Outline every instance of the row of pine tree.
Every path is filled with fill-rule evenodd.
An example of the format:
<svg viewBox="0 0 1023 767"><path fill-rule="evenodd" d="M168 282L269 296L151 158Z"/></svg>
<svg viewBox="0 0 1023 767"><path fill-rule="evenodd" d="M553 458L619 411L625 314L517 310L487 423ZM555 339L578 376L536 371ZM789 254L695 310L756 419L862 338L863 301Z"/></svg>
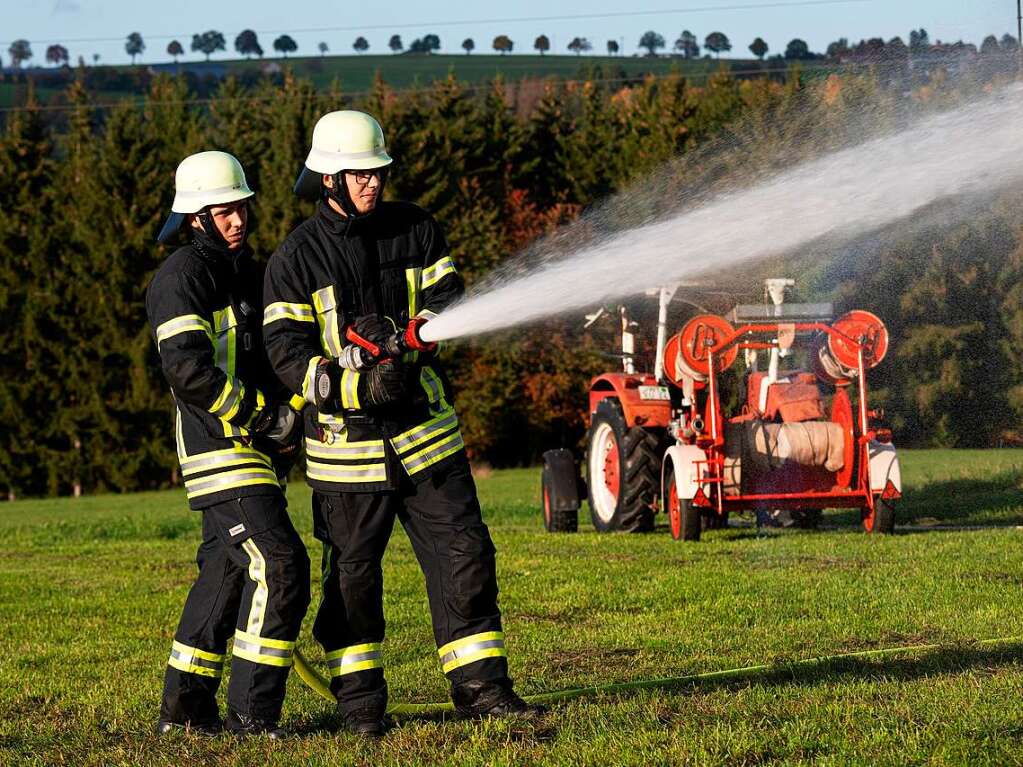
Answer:
<svg viewBox="0 0 1023 767"><path fill-rule="evenodd" d="M323 92L290 76L248 87L227 79L211 100L193 101L182 80L156 78L143 102L98 109L81 82L69 88L66 110L28 108L8 114L0 140L0 391L0 486L10 496L155 489L177 483L170 402L145 320L143 289L166 253L154 240L172 199L174 170L181 157L200 149L223 148L239 156L257 193L252 245L263 258L312 210L290 193L315 121L323 112L346 105L364 109L381 119L395 160L388 195L416 201L434 213L444 226L460 269L471 284L539 236L579 216L587 206L679 157L696 156L739 119L760 129L763 146L792 140L805 126L831 120L839 134L863 103L885 89L868 74L806 85L796 73L783 83L766 80L738 81L723 73L696 87L679 75L628 83L600 81L467 84L452 79L397 93L379 81L369 96L353 101L337 90ZM1023 405L1019 348L1023 345L1023 258L1018 245L1023 217L1007 197L993 201L967 225L945 230L881 238L869 257L810 271L803 293L877 311L891 324L895 352L880 372L880 396L904 444L989 445L1018 437ZM615 363L600 355L615 344L609 330L584 335L571 320L545 322L543 332L513 331L454 345L446 352L473 460L501 465L531 463L548 446L576 446L584 430L588 376ZM955 99L955 88L939 81L920 87L913 99Z"/></svg>

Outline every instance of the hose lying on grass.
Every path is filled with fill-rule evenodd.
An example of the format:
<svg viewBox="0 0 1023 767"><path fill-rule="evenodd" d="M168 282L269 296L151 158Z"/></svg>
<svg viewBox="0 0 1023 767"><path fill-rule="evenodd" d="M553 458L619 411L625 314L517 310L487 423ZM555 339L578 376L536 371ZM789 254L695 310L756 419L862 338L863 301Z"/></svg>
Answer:
<svg viewBox="0 0 1023 767"><path fill-rule="evenodd" d="M763 664L675 677L658 678L567 689L524 696L525 701L536 703L555 703L589 695L646 689L675 687L691 683L715 680L736 680L771 671L779 672L789 668L805 668L844 660L877 658L893 655L950 648L957 645L928 644L859 651L792 661L781 665ZM335 698L330 691L328 681L310 665L297 648L294 654L295 670L306 684L323 697L334 704ZM453 711L453 704L449 702L415 704L392 704L387 711L395 715L408 715L429 716ZM973 641L970 646L984 646L1023 640L1023 637L1004 637Z"/></svg>

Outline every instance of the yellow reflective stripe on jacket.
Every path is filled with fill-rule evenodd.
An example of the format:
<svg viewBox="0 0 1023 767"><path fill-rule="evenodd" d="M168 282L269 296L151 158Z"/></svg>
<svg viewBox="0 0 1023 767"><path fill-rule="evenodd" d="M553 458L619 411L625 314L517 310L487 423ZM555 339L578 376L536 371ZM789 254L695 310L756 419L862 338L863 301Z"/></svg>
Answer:
<svg viewBox="0 0 1023 767"><path fill-rule="evenodd" d="M431 367L424 365L421 370L420 379L421 385L426 393L431 412L439 412L448 410L449 407L443 395L444 391L443 386L439 377Z"/></svg>
<svg viewBox="0 0 1023 767"><path fill-rule="evenodd" d="M391 439L391 443L395 450L400 454L408 452L412 448L423 443L441 433L458 425L458 418L453 408L449 408L431 419Z"/></svg>
<svg viewBox="0 0 1023 767"><path fill-rule="evenodd" d="M275 302L265 307L264 311L263 322L264 327L276 321L286 319L302 322L316 323L312 305L308 304L281 302Z"/></svg>
<svg viewBox="0 0 1023 767"><path fill-rule="evenodd" d="M310 359L303 382L303 387L301 395L303 401L314 405L316 400L315 393L315 380L317 367L325 358L317 356Z"/></svg>
<svg viewBox="0 0 1023 767"><path fill-rule="evenodd" d="M381 459L385 458L385 449L383 440L374 440L358 442L323 443L317 440L306 438L306 452L308 456L326 459L344 460Z"/></svg>
<svg viewBox="0 0 1023 767"><path fill-rule="evenodd" d="M401 461L407 472L412 475L427 468L456 453L464 448L464 442L460 432L456 430L451 434L413 454L401 456Z"/></svg>
<svg viewBox="0 0 1023 767"><path fill-rule="evenodd" d="M307 459L306 474L307 478L324 482L346 484L378 482L384 482L387 478L385 462L371 464L345 465L321 462L310 456Z"/></svg>
<svg viewBox="0 0 1023 767"><path fill-rule="evenodd" d="M340 380L341 396L341 405L343 409L359 409L358 385L361 374L355 370L343 369Z"/></svg>
<svg viewBox="0 0 1023 767"><path fill-rule="evenodd" d="M220 395L209 408L209 412L225 421L229 420L237 413L245 394L244 386L239 381L228 375Z"/></svg>
<svg viewBox="0 0 1023 767"><path fill-rule="evenodd" d="M444 674L474 662L493 657L507 657L504 641L504 634L500 631L490 631L472 635L455 640L439 648L438 652Z"/></svg>
<svg viewBox="0 0 1023 767"><path fill-rule="evenodd" d="M201 453L190 456L183 456L180 460L183 476L187 479L190 475L216 468L223 468L244 463L258 463L263 465L267 468L272 468L272 463L269 457L254 448L239 446L237 447Z"/></svg>
<svg viewBox="0 0 1023 767"><path fill-rule="evenodd" d="M420 287L424 290L434 285L444 277L457 272L453 261L449 256L445 256L433 264L423 269L422 271Z"/></svg>
<svg viewBox="0 0 1023 767"><path fill-rule="evenodd" d="M415 317L418 305L418 293L420 289L421 275L423 270L420 268L409 268L405 270L408 296L409 317Z"/></svg>
<svg viewBox="0 0 1023 767"><path fill-rule="evenodd" d="M433 465L458 452L464 448L464 442L459 430L457 416L453 408L449 407L434 418L392 439L391 442L406 472L411 476Z"/></svg>
<svg viewBox="0 0 1023 767"><path fill-rule="evenodd" d="M222 676L225 655L205 651L186 645L175 640L172 644L172 649L168 661L168 665L181 671L207 677L218 678Z"/></svg>
<svg viewBox="0 0 1023 767"><path fill-rule="evenodd" d="M276 640L264 638L239 629L235 631L232 653L235 657L266 665L281 667L288 667L293 666L295 641Z"/></svg>
<svg viewBox="0 0 1023 767"><path fill-rule="evenodd" d="M332 357L339 357L343 346L341 341L336 298L333 284L332 285L313 292L313 301L320 330L322 348Z"/></svg>
<svg viewBox="0 0 1023 767"><path fill-rule="evenodd" d="M383 668L382 649L382 643L364 643L343 648L326 653L326 660L332 678L361 671L379 668Z"/></svg>
<svg viewBox="0 0 1023 767"><path fill-rule="evenodd" d="M207 337L211 336L211 325L199 315L191 314L189 315L182 315L171 319L161 324L156 331L157 344L179 334L192 331L203 332Z"/></svg>
<svg viewBox="0 0 1023 767"><path fill-rule="evenodd" d="M211 475L185 480L185 486L188 497L193 498L217 492L262 484L274 485L279 487L279 482L275 472L270 468L248 466L241 468L220 472Z"/></svg>

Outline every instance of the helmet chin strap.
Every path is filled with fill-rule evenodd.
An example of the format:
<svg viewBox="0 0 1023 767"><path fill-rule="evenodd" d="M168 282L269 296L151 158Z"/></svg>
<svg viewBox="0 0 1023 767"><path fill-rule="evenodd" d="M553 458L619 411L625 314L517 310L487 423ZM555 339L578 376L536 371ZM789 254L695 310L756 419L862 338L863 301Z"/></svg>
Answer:
<svg viewBox="0 0 1023 767"><path fill-rule="evenodd" d="M210 239L215 245L226 250L230 250L230 246L217 227L208 208L204 208L199 213L195 214L202 230Z"/></svg>
<svg viewBox="0 0 1023 767"><path fill-rule="evenodd" d="M333 182L332 187L322 186L324 196L335 201L349 218L354 219L363 218L373 214L372 210L366 213L360 213L350 195L345 177L351 171L343 170L330 176ZM387 176L387 167L374 169L378 175L379 183L377 197L378 203L382 195Z"/></svg>

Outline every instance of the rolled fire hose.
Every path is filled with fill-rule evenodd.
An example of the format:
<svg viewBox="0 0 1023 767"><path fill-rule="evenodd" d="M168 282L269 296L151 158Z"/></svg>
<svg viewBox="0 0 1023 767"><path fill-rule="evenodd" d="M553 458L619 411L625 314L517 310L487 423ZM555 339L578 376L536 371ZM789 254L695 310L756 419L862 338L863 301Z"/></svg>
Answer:
<svg viewBox="0 0 1023 767"><path fill-rule="evenodd" d="M667 677L560 690L524 696L525 701L535 703L554 703L592 695L648 689L666 689L709 681L736 680L788 669L805 668L846 660L870 659L896 655L963 647L955 644L925 644L867 650L797 660L780 664L763 664L675 677ZM306 684L331 703L336 702L326 679L308 663L302 654L296 649L294 656L295 670ZM388 709L390 714L412 716L429 716L453 711L453 704L448 701L416 704L391 704ZM1021 635L980 640L970 642L970 646L985 646L1023 641Z"/></svg>

